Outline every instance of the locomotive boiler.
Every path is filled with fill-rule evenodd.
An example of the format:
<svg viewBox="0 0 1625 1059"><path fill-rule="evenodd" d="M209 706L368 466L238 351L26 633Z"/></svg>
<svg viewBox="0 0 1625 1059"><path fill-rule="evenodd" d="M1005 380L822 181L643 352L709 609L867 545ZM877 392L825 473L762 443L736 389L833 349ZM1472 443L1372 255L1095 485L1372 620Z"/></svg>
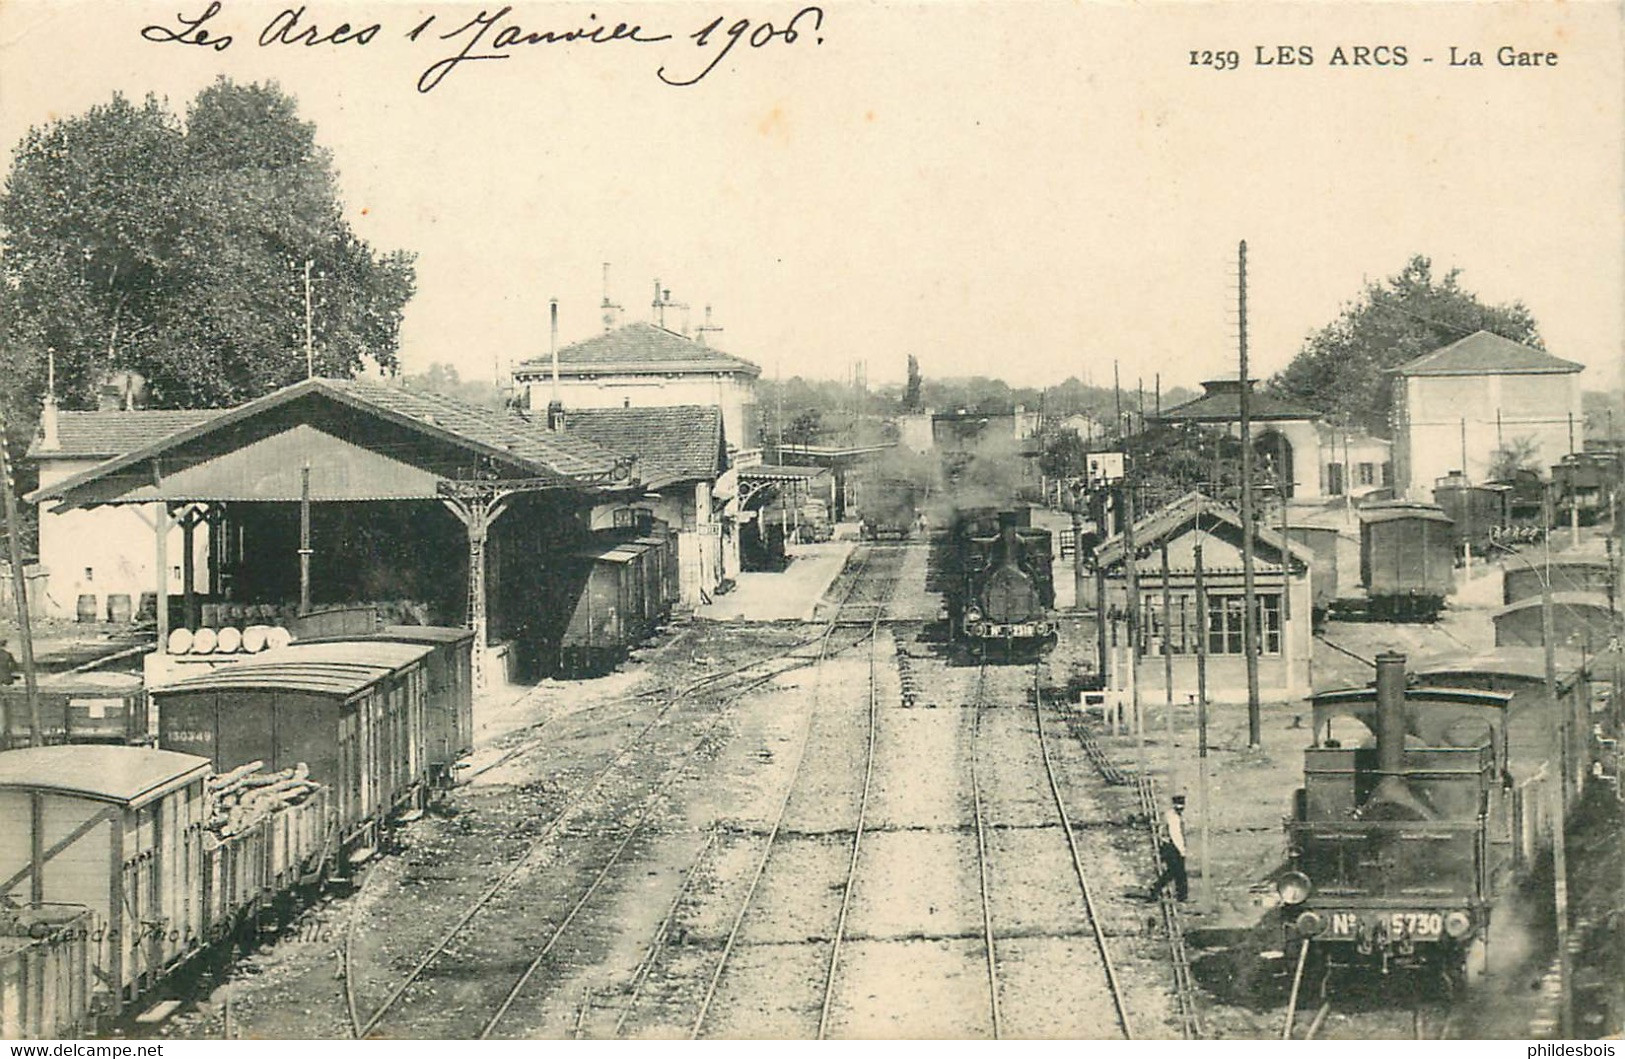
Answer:
<svg viewBox="0 0 1625 1059"><path fill-rule="evenodd" d="M1057 626L1053 616L1052 533L1030 525L1030 514L1024 509L977 508L956 512L945 544L948 550L945 592L950 639L985 657L994 650L1009 656L1043 651L1054 644Z"/></svg>

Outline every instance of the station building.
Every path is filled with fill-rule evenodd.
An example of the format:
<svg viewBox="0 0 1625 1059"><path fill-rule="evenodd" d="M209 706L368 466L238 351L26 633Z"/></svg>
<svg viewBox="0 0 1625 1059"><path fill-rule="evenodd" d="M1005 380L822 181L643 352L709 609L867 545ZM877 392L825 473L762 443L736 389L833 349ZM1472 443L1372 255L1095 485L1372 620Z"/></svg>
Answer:
<svg viewBox="0 0 1625 1059"><path fill-rule="evenodd" d="M712 406L721 410L724 433L731 450L749 452L758 449L755 386L762 370L756 364L654 323L635 321L557 349L557 379L552 354L523 361L512 373L515 384L527 406L540 412L556 399L567 409L638 408L689 406Z"/></svg>

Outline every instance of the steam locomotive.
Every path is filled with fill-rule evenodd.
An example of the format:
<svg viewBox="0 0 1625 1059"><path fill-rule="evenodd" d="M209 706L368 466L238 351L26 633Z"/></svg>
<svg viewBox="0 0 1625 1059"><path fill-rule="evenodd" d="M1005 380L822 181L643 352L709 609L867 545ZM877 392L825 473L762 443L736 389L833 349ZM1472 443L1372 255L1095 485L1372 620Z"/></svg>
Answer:
<svg viewBox="0 0 1625 1059"><path fill-rule="evenodd" d="M945 599L950 640L985 658L996 651L1009 658L1045 651L1055 643L1057 626L1053 616L1052 534L1047 530L1031 527L1028 509L972 508L955 512L943 545L947 553L942 563Z"/></svg>
<svg viewBox="0 0 1625 1059"><path fill-rule="evenodd" d="M1585 675L1579 670L1559 682L1559 700L1552 703L1538 657L1503 648L1497 654L1427 669L1408 682L1404 655L1380 654L1374 687L1323 692L1313 697L1313 742L1305 751L1304 779L1286 824L1287 864L1275 875L1283 934L1324 967L1432 970L1455 982L1465 971L1465 956L1475 943L1488 945L1492 907L1509 881L1528 870L1550 840L1555 783L1578 790L1584 749L1558 747L1556 713L1569 711L1571 740L1584 731ZM1351 720L1370 733L1363 745L1345 745Z"/></svg>

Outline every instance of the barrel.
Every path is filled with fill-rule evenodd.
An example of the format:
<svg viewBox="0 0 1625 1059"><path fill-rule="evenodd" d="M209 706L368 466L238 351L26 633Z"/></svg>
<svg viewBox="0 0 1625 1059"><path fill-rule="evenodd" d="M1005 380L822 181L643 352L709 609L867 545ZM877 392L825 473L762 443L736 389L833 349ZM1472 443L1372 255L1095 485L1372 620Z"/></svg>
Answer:
<svg viewBox="0 0 1625 1059"><path fill-rule="evenodd" d="M107 607L108 621L112 623L129 623L133 620L132 600L129 593L114 593L107 596Z"/></svg>
<svg viewBox="0 0 1625 1059"><path fill-rule="evenodd" d="M191 651L194 643L194 637L191 631L184 628L178 628L171 631L168 639L167 648L169 654L185 654Z"/></svg>
<svg viewBox="0 0 1625 1059"><path fill-rule="evenodd" d="M95 623L98 619L99 604L98 597L94 594L80 594L77 599L77 621L81 623Z"/></svg>
<svg viewBox="0 0 1625 1059"><path fill-rule="evenodd" d="M217 635L215 630L206 627L198 629L193 635L192 650L194 654L209 654L214 652L217 646Z"/></svg>
<svg viewBox="0 0 1625 1059"><path fill-rule="evenodd" d="M222 626L217 633L217 650L221 653L234 653L242 649L243 641L241 630L233 626Z"/></svg>

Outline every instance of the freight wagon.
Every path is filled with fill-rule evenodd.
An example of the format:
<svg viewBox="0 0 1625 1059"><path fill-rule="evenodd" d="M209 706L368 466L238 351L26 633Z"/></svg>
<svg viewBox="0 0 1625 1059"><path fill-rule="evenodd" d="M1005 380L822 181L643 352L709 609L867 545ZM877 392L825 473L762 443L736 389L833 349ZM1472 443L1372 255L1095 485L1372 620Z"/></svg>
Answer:
<svg viewBox="0 0 1625 1059"><path fill-rule="evenodd" d="M473 750L473 702L472 657L474 634L471 630L453 627L410 625L391 625L367 634L303 640L302 644L378 641L422 645L431 649L426 658L426 682L424 748L431 785L446 786L452 782L456 763Z"/></svg>
<svg viewBox="0 0 1625 1059"><path fill-rule="evenodd" d="M669 617L673 604L681 593L675 539L661 522L634 539L612 532L595 534L592 542L567 556L552 584L553 598L564 602L556 639L559 671L575 675L607 672L626 659L631 648L653 635Z"/></svg>
<svg viewBox="0 0 1625 1059"><path fill-rule="evenodd" d="M428 780L429 645L363 640L292 645L150 691L158 714L160 747L205 757L221 772L258 759L274 770L307 763L311 779L332 789L340 846L357 861L370 854L380 827L392 813L421 801Z"/></svg>
<svg viewBox="0 0 1625 1059"><path fill-rule="evenodd" d="M0 833L0 896L21 906L69 905L85 908L94 919L90 940L91 993L104 993L115 1007L133 998L203 944L208 925L197 885L207 813L204 783L211 770L207 759L168 751L127 747L62 745L0 753L0 815L8 824Z"/></svg>
<svg viewBox="0 0 1625 1059"><path fill-rule="evenodd" d="M1606 596L1599 593L1553 592L1551 621L1554 645L1580 648L1590 653L1597 653L1605 649L1613 636L1614 617ZM1491 616L1495 630L1495 642L1498 647L1523 646L1539 647L1544 643L1546 619L1541 595L1525 598L1501 608Z"/></svg>
<svg viewBox="0 0 1625 1059"><path fill-rule="evenodd" d="M91 1006L89 959L93 921L89 911L78 906L46 906L18 911L8 919L0 918L0 1040L49 1039L79 1036L87 1032Z"/></svg>
<svg viewBox="0 0 1625 1059"><path fill-rule="evenodd" d="M1499 543L1511 521L1513 487L1505 484L1470 485L1462 474L1457 472L1437 481L1434 491L1435 504L1455 523L1456 553L1460 553L1465 544L1475 556L1485 556Z"/></svg>
<svg viewBox="0 0 1625 1059"><path fill-rule="evenodd" d="M140 744L148 739L147 697L139 676L115 674L89 674L43 679L37 689L43 744L76 743ZM32 719L25 688L20 683L0 688L0 750L31 746L32 742Z"/></svg>
<svg viewBox="0 0 1625 1059"><path fill-rule="evenodd" d="M1454 523L1438 506L1411 502L1388 502L1361 508L1361 582L1366 591L1370 616L1378 620L1434 621L1454 586Z"/></svg>
<svg viewBox="0 0 1625 1059"><path fill-rule="evenodd" d="M61 745L0 753L0 813L9 823L0 833L0 1003L6 1035L59 1036L85 1031L94 1016L117 1014L210 944L260 923L261 914L278 906L303 886L321 882L334 855L336 822L328 790L319 786L293 804L280 804L232 828L220 828L209 759L160 749L93 745Z"/></svg>
<svg viewBox="0 0 1625 1059"><path fill-rule="evenodd" d="M1548 574L1554 592L1594 593L1605 597L1614 590L1612 566L1605 557L1555 556L1547 562L1537 562L1533 567L1511 562L1506 564L1503 582L1503 604L1509 605L1528 599L1540 599L1544 581Z"/></svg>

